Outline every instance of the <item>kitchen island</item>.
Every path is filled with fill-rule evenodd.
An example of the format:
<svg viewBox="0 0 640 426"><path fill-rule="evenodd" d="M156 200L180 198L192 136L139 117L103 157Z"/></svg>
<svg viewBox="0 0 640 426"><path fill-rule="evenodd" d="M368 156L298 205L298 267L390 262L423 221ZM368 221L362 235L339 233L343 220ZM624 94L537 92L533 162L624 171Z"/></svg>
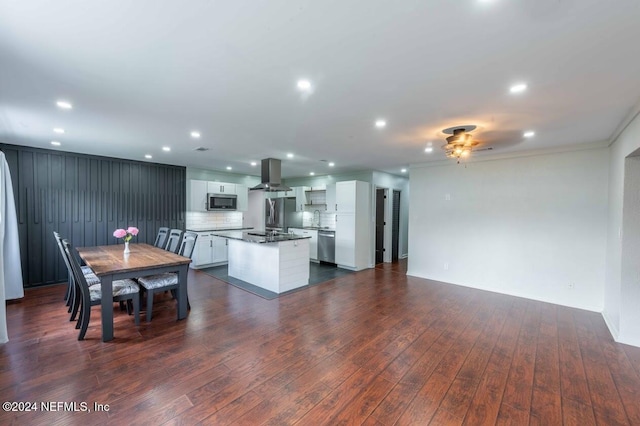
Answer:
<svg viewBox="0 0 640 426"><path fill-rule="evenodd" d="M308 285L309 279L309 236L286 234L278 234L274 235L262 232L247 232L239 230L236 231L213 232L212 235L228 239L228 275L238 279L278 294L304 286Z"/></svg>

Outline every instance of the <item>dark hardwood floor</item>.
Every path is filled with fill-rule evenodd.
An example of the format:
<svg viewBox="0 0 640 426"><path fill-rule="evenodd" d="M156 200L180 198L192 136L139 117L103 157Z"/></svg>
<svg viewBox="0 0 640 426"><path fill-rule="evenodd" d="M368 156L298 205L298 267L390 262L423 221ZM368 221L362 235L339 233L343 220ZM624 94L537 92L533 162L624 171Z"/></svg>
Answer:
<svg viewBox="0 0 640 426"><path fill-rule="evenodd" d="M109 404L109 412L0 412L0 424L42 425L97 424L196 424L271 425L365 424L369 425L484 424L589 425L640 424L640 349L614 343L600 314L405 276L405 261L347 275L273 300L265 300L199 272L189 271L191 311L187 319L176 323L174 303L165 295L156 296L153 321L137 327L126 313L115 310L115 341L101 343L99 307L94 307L86 341L79 341L62 301L64 285L26 291L25 299L7 304L10 343L0 346L0 393L2 401L65 402Z"/></svg>

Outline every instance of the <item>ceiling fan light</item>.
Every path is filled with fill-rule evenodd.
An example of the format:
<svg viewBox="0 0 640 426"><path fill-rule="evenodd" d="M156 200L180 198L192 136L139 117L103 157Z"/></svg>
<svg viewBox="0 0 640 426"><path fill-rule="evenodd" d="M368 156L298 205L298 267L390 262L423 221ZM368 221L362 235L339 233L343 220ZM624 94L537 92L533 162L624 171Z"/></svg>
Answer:
<svg viewBox="0 0 640 426"><path fill-rule="evenodd" d="M446 158L456 158L459 163L460 158L469 157L474 147L478 145L479 143L473 140L473 135L467 133L467 128L456 128L451 131L450 129L445 129L444 133L453 133L452 135L446 138L447 144L443 145L442 148L445 152ZM468 126L471 130L476 128L474 126Z"/></svg>

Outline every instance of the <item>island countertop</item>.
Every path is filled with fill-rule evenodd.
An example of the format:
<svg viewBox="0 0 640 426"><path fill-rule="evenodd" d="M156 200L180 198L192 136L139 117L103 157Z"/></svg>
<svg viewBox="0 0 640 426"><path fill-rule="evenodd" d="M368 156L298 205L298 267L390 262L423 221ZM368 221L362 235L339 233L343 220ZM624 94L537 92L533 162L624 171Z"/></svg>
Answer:
<svg viewBox="0 0 640 426"><path fill-rule="evenodd" d="M218 232L222 231L251 230L254 228L252 227L217 227L217 228L210 225L201 225L199 226L191 226L186 229L187 231L198 232Z"/></svg>
<svg viewBox="0 0 640 426"><path fill-rule="evenodd" d="M273 243L296 240L309 239L312 237L292 234L282 233L271 235L264 232L256 231L255 232L249 231L235 230L233 231L228 231L212 232L213 237L214 236L253 243Z"/></svg>

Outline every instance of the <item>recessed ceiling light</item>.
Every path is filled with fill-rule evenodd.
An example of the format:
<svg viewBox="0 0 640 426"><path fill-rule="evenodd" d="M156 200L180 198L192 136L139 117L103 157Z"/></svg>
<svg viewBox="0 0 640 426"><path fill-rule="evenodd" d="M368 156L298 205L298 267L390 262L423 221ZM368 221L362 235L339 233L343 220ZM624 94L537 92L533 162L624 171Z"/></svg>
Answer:
<svg viewBox="0 0 640 426"><path fill-rule="evenodd" d="M228 170L232 170L232 167L231 166L227 166L226 169Z"/></svg>
<svg viewBox="0 0 640 426"><path fill-rule="evenodd" d="M289 158L293 158L294 156L294 154L292 153L287 153L287 157Z"/></svg>
<svg viewBox="0 0 640 426"><path fill-rule="evenodd" d="M302 91L307 91L311 89L311 83L310 81L305 79L300 79L302 80L298 80L297 85L298 89Z"/></svg>
<svg viewBox="0 0 640 426"><path fill-rule="evenodd" d="M525 138L529 138L534 136L535 134L535 132L533 131L527 131L523 133L523 135Z"/></svg>
<svg viewBox="0 0 640 426"><path fill-rule="evenodd" d="M192 138L200 138L201 135L200 134L198 131L192 131L190 134Z"/></svg>
<svg viewBox="0 0 640 426"><path fill-rule="evenodd" d="M54 132L59 134L63 134L65 133L64 129L60 128L54 128L53 130Z"/></svg>
<svg viewBox="0 0 640 426"><path fill-rule="evenodd" d="M402 169L401 170L402 173L406 173L407 171L408 170L404 168Z"/></svg>
<svg viewBox="0 0 640 426"><path fill-rule="evenodd" d="M310 172L309 175L314 176L315 174L315 172Z"/></svg>
<svg viewBox="0 0 640 426"><path fill-rule="evenodd" d="M257 162L253 161L249 164L251 164L251 166L257 166Z"/></svg>
<svg viewBox="0 0 640 426"><path fill-rule="evenodd" d="M523 83L520 83L515 85L510 88L510 92L515 94L516 93L520 93L524 92L527 88L527 84Z"/></svg>
<svg viewBox="0 0 640 426"><path fill-rule="evenodd" d="M335 165L335 163L333 162L329 162L328 165L330 167L334 167Z"/></svg>
<svg viewBox="0 0 640 426"><path fill-rule="evenodd" d="M433 147L429 146L425 148L425 152L429 153L433 152Z"/></svg>
<svg viewBox="0 0 640 426"><path fill-rule="evenodd" d="M386 123L387 124L385 120L380 119L375 122L375 126L378 128L382 128L386 127Z"/></svg>
<svg viewBox="0 0 640 426"><path fill-rule="evenodd" d="M72 109L72 104L66 101L62 101L62 100L56 102L57 106L63 109Z"/></svg>
<svg viewBox="0 0 640 426"><path fill-rule="evenodd" d="M58 141L51 141L51 145L58 146L59 146L62 144Z"/></svg>
<svg viewBox="0 0 640 426"><path fill-rule="evenodd" d="M152 159L152 155L148 154L146 154L145 157L147 159Z"/></svg>
<svg viewBox="0 0 640 426"><path fill-rule="evenodd" d="M166 146L161 148L163 149L162 150L166 152L172 151L171 150L171 148Z"/></svg>

